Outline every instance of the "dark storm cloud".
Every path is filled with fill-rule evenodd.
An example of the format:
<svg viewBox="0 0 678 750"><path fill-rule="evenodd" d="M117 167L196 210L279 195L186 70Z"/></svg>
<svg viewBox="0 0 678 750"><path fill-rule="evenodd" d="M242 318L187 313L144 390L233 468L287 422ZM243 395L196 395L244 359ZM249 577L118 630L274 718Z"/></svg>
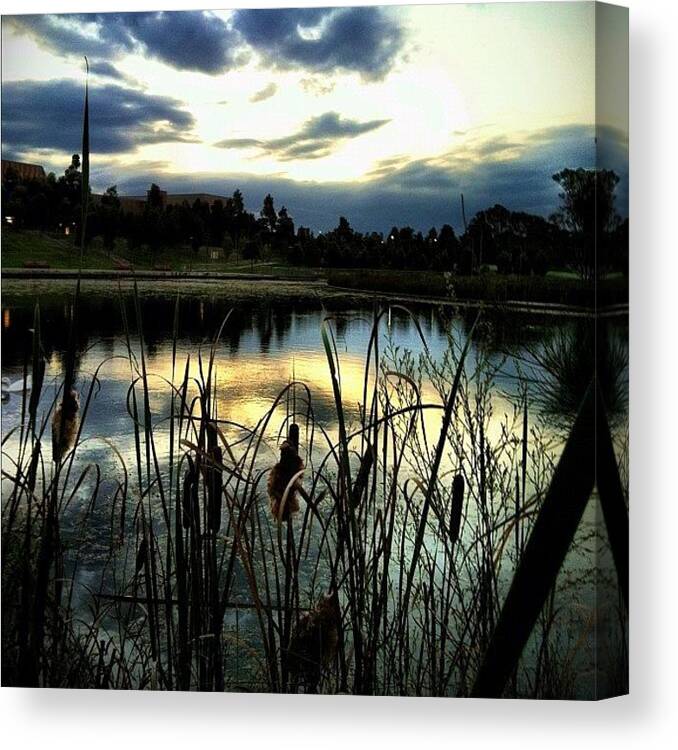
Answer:
<svg viewBox="0 0 678 750"><path fill-rule="evenodd" d="M333 71L356 72L369 80L379 80L389 72L404 44L404 31L388 8L348 8L248 10L237 11L229 22L208 11L70 14L20 16L8 17L7 22L17 30L29 34L57 53L68 56L86 55L109 58L125 53L140 53L157 59L177 69L216 74L243 64L248 60L250 51L256 51L263 63L283 69L299 68L314 72L328 73Z"/></svg>
<svg viewBox="0 0 678 750"><path fill-rule="evenodd" d="M193 116L183 108L181 103L169 97L155 96L113 84L90 86L90 133L92 153L115 153L133 151L140 145L165 142L196 142L190 131L194 123ZM3 146L15 153L29 150L78 151L80 147L83 105L83 89L81 84L70 80L49 81L15 81L3 84L2 132Z"/></svg>
<svg viewBox="0 0 678 750"><path fill-rule="evenodd" d="M481 141L464 149L428 159L388 158L378 164L373 178L360 183L330 183L298 182L278 176L228 175L223 176L138 173L121 186L121 192L143 193L153 180L169 191L183 192L202 191L229 196L237 187L243 191L249 210L258 211L264 196L270 192L278 205L286 205L297 223L324 231L336 226L340 215L347 216L353 226L362 231L374 230L387 232L393 225L410 225L423 231L449 222L461 231L460 193L464 192L467 217L498 202L513 210L520 210L546 216L557 210L559 190L551 175L563 168L593 168L596 164L596 150L593 127L573 126L541 130L520 141L510 141L511 148L490 148ZM625 166L627 147L623 137L606 134L606 158L608 164L613 164L621 179L617 191L617 209L625 216L628 176ZM495 155L478 160L477 153L490 151ZM111 173L110 182L121 181Z"/></svg>
<svg viewBox="0 0 678 750"><path fill-rule="evenodd" d="M372 131L385 125L390 120L375 120L364 122L342 118L337 112L328 112L319 116L311 118L304 123L300 130L290 135L276 139L266 140L259 140L247 138L225 139L213 145L222 148L256 148L283 161L295 159L315 159L324 157L335 151L339 144L344 141Z"/></svg>
<svg viewBox="0 0 678 750"><path fill-rule="evenodd" d="M122 73L111 63L103 60L89 60L89 72L92 74L114 79L119 80L126 80L126 76Z"/></svg>
<svg viewBox="0 0 678 750"><path fill-rule="evenodd" d="M331 8L240 10L234 15L234 26L248 43L260 53L265 62L284 69L297 67L316 72L346 71L359 73L366 79L379 80L389 72L404 44L405 33L389 9L374 7L352 8Z"/></svg>
<svg viewBox="0 0 678 750"><path fill-rule="evenodd" d="M104 13L18 16L7 19L12 26L35 37L40 43L63 55L74 56L90 55L109 58L125 53L141 53L157 59L175 68L213 74L229 69L240 62L239 37L221 18L207 11L161 12L138 13Z"/></svg>
<svg viewBox="0 0 678 750"><path fill-rule="evenodd" d="M138 86L139 84L135 79L119 70L111 63L105 60L89 59L89 72L93 75L118 81L125 83L131 86Z"/></svg>

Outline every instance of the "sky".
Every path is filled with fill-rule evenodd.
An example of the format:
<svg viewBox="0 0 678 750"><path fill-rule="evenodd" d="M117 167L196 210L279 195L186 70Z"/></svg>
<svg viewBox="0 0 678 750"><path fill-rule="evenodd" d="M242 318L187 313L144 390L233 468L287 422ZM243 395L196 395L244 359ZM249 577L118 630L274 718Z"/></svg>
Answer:
<svg viewBox="0 0 678 750"><path fill-rule="evenodd" d="M463 192L468 215L499 202L511 209L550 215L558 206L558 188L550 177L564 167L595 167L595 135L605 146L604 162L620 174L618 210L626 215L628 128L625 106L606 108L605 122L596 129L596 39L596 13L592 2L447 5L5 16L2 20L2 157L38 163L60 175L80 147L86 54L90 67L91 182L96 192L116 183L120 194L144 194L152 181L170 192L208 192L226 196L240 188L248 209L257 212L267 192L301 224L317 231L332 228L343 214L357 229L383 231L405 223L423 231L448 222L461 229L460 196ZM603 41L614 49L619 27Z"/></svg>

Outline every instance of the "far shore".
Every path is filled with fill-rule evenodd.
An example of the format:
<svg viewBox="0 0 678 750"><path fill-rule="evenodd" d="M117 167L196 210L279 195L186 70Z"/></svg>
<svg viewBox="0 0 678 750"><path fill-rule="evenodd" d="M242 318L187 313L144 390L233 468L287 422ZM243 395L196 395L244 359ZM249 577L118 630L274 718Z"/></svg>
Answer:
<svg viewBox="0 0 678 750"><path fill-rule="evenodd" d="M332 283L333 279L304 279L284 274L262 274L245 272L201 271L186 271L82 269L81 280L94 283L94 289L87 283L83 289L85 293L116 293L119 288L128 289L136 281L141 294L173 294L180 290L188 294L222 295L232 297L251 296L257 289L266 296L283 297L312 297L320 299L350 298L364 301L377 299L435 305L454 305L463 308L476 308L499 309L515 312L555 315L590 316L595 312L588 306L515 299L500 300L486 299L460 299L447 296L363 288L358 287L360 272L356 270L355 286L336 283L346 280L346 275ZM63 283L76 279L79 273L77 269L6 268L2 270L3 293L23 293L24 283L30 284L32 293L65 292L68 286ZM621 303L608 306L599 312L606 315L627 314L629 304Z"/></svg>

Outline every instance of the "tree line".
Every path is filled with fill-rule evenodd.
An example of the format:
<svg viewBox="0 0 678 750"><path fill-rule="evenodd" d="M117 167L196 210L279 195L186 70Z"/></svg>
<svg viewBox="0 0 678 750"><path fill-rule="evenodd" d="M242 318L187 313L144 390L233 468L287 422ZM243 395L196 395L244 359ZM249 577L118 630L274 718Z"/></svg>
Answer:
<svg viewBox="0 0 678 750"><path fill-rule="evenodd" d="M451 271L466 275L490 269L506 274L543 274L552 269L574 269L584 280L610 270L626 272L628 265L628 219L622 220L615 208L616 174L609 170L565 169L552 176L560 188L560 206L549 218L509 209L498 204L475 213L459 236L449 223L424 233L409 226L393 226L389 233L356 231L345 216L340 217L337 226L324 234L296 224L284 205L278 210L270 193L265 197L258 215L246 210L242 193L237 189L230 198L165 205L159 186L152 184L141 211L126 211L114 185L89 201L87 243L100 236L104 249L111 254L124 243L129 260L145 248L160 262L165 251L185 249L188 261L204 247L219 248L221 257L249 260L278 259L297 266L347 268L378 268ZM11 216L15 226L78 235L81 212L81 176L79 155L75 155L61 177L50 173L45 180L22 180L8 168L2 183L4 217Z"/></svg>

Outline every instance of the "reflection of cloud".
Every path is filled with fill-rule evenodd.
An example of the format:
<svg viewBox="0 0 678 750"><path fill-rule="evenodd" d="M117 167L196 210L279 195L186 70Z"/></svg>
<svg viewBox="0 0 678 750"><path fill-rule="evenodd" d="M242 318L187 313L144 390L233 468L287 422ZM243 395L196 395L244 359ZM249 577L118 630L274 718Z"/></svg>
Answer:
<svg viewBox="0 0 678 750"><path fill-rule="evenodd" d="M134 151L139 145L168 142L196 142L190 131L194 123L193 117L177 100L162 96L156 96L114 84L90 85L90 127L92 152L108 153ZM13 81L2 84L3 104L2 114L3 144L18 152L33 149L61 150L65 152L77 150L81 141L83 94L82 85L71 80Z"/></svg>
<svg viewBox="0 0 678 750"><path fill-rule="evenodd" d="M337 112L328 112L322 115L311 118L305 122L299 131L288 136L264 141L248 138L226 139L213 144L221 148L256 148L283 161L295 159L313 159L325 157L333 152L341 142L382 127L389 120L375 120L364 122L342 118Z"/></svg>
<svg viewBox="0 0 678 750"><path fill-rule="evenodd" d="M277 90L277 85L272 82L251 96L249 101L252 103L256 103L264 101L274 96Z"/></svg>

